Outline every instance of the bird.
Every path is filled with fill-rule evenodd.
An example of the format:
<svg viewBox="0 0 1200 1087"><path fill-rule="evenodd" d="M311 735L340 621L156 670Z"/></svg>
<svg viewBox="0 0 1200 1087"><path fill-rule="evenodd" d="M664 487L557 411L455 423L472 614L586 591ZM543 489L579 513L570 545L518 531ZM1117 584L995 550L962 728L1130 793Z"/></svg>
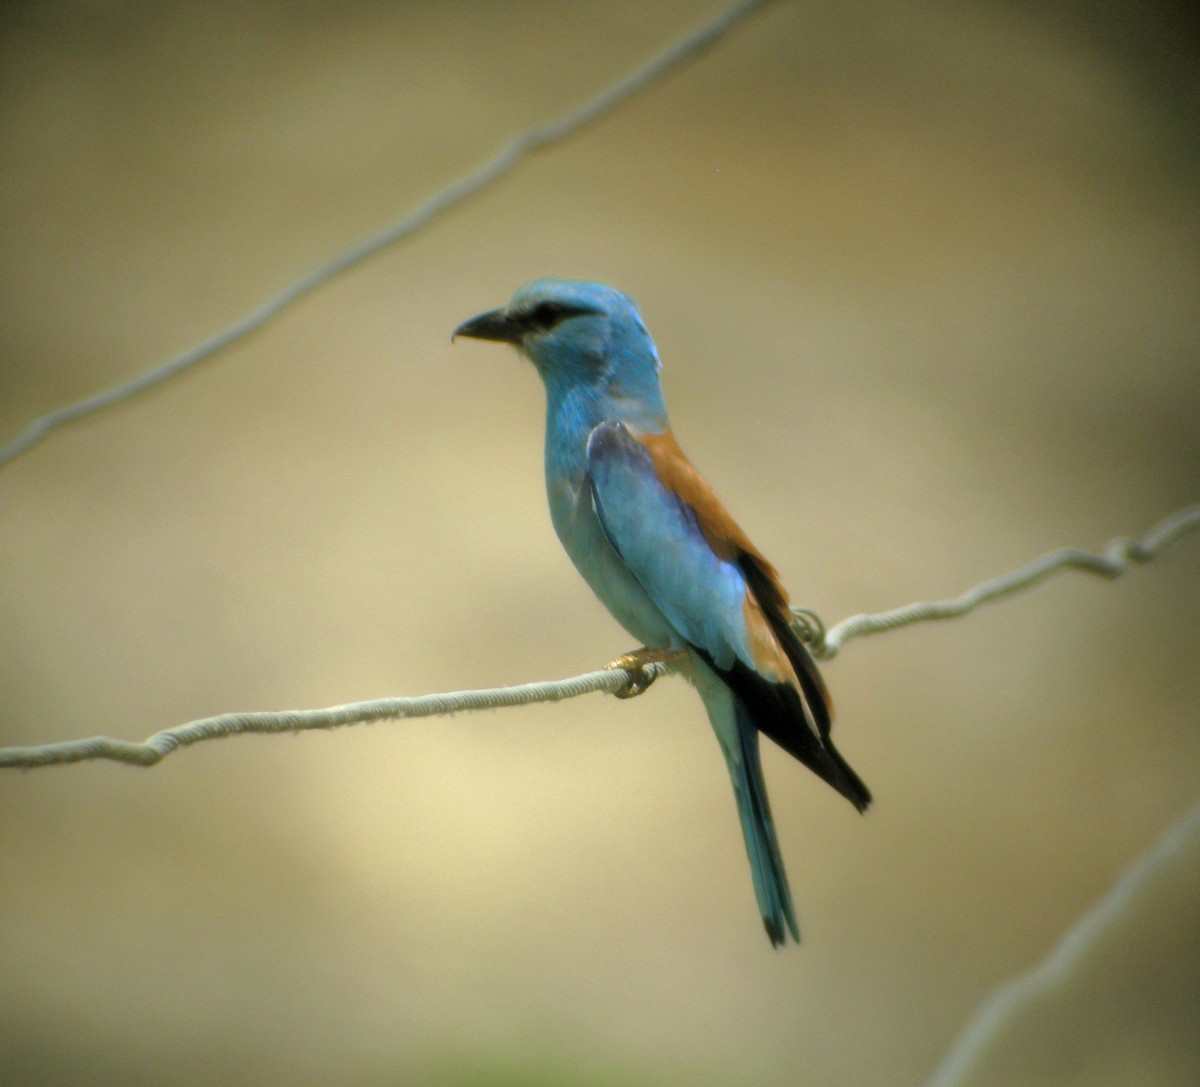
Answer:
<svg viewBox="0 0 1200 1087"><path fill-rule="evenodd" d="M762 732L863 812L871 804L871 792L832 743L832 701L811 655L795 630L787 593L776 570L741 529L683 451L673 433L664 401L659 353L635 303L622 292L596 281L543 277L520 287L506 306L479 314L458 326L452 336L514 345L535 367L546 389L545 479L553 527L570 558L597 597L643 647L612 662L636 674L643 663L667 659L699 692L731 777L759 912L772 947L800 941L800 931L768 800L758 738Z"/></svg>

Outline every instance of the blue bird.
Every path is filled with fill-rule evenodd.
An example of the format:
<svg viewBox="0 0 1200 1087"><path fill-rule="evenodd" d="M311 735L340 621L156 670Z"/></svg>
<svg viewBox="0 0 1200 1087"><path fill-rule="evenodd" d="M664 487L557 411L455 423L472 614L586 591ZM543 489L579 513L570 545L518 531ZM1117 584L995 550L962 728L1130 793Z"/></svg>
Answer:
<svg viewBox="0 0 1200 1087"><path fill-rule="evenodd" d="M792 626L787 594L774 568L749 540L684 454L671 430L660 384L660 362L656 347L633 301L617 290L596 282L542 278L520 288L506 307L486 312L460 325L453 335L513 344L534 364L547 390L545 477L553 526L575 566L610 612L646 649L613 663L627 665L677 655L679 671L699 690L732 778L759 911L772 946L799 939L799 929L771 815L761 764L758 735L761 731L863 811L872 795L830 740L832 704L814 662Z"/></svg>

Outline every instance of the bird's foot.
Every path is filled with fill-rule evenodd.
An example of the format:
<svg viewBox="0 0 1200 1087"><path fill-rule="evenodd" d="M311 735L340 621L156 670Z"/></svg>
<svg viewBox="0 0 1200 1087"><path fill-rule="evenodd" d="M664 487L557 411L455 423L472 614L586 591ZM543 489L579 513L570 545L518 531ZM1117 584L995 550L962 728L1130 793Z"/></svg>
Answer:
<svg viewBox="0 0 1200 1087"><path fill-rule="evenodd" d="M645 692L658 676L658 670L651 666L665 664L682 657L684 650L662 649L642 648L622 655L605 665L607 670L626 670L631 676L626 685L614 692L616 697L625 699L635 697Z"/></svg>

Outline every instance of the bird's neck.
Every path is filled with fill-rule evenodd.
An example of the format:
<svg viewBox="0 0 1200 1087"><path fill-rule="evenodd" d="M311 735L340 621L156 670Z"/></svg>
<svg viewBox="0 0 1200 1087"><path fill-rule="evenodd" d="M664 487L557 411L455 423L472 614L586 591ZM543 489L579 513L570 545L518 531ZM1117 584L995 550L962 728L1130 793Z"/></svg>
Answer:
<svg viewBox="0 0 1200 1087"><path fill-rule="evenodd" d="M576 384L566 388L547 387L546 461L549 470L567 477L582 475L586 467L586 453L588 437L597 425L604 421L621 422L640 433L661 433L670 427L660 394L652 398L625 396L612 389Z"/></svg>

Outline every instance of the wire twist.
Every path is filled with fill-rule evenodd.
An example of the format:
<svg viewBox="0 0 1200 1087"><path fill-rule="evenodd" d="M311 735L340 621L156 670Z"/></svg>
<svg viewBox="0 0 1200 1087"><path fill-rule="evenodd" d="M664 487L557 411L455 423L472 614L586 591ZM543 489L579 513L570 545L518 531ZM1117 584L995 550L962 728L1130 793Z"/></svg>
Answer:
<svg viewBox="0 0 1200 1087"><path fill-rule="evenodd" d="M1199 505L1182 509L1167 517L1140 539L1116 537L1099 554L1072 548L1057 549L1016 570L981 583L957 597L939 601L913 603L884 613L855 615L837 624L821 639L812 642L814 656L824 660L831 660L846 642L854 638L895 629L915 623L959 617L988 602L1027 588L1062 570L1074 569L1110 579L1120 576L1130 565L1148 563L1165 547L1200 524ZM805 609L793 609L794 613L812 616Z"/></svg>

